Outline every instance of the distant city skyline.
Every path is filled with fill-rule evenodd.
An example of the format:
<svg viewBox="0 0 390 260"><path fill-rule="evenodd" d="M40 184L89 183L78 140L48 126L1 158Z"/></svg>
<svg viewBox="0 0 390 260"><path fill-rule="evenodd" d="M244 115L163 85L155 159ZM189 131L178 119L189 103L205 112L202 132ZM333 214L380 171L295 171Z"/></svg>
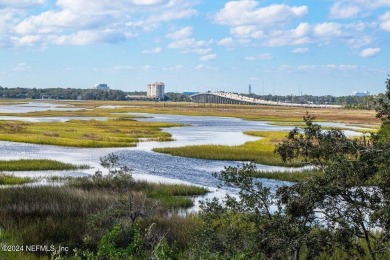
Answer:
<svg viewBox="0 0 390 260"><path fill-rule="evenodd" d="M349 95L355 91L376 94L385 91L385 81L390 71L390 0L369 0L267 1L243 0L238 1L132 0L100 1L78 0L0 0L0 86L7 87L47 88L54 87L91 89L98 82L104 82L112 89L127 91L145 91L149 82L165 82L165 92L186 92L224 91L247 93L249 85L253 94L294 95L306 94L317 95Z"/></svg>

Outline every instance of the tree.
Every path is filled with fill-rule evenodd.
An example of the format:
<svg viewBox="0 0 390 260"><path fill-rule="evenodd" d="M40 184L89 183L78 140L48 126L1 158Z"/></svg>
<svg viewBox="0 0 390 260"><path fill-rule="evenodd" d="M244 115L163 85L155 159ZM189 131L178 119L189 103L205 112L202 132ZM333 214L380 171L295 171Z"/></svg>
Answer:
<svg viewBox="0 0 390 260"><path fill-rule="evenodd" d="M338 129L334 129L327 131L322 130L321 126L312 122L316 117L306 114L303 119L306 125L304 129L296 128L289 132L286 140L276 146L275 152L279 154L284 161L288 161L296 159L301 160L306 163L319 167L323 170L329 162L333 161L340 157L347 157L352 158L358 155L361 144L356 140L349 140L342 131Z"/></svg>
<svg viewBox="0 0 390 260"><path fill-rule="evenodd" d="M313 209L309 207L295 214L286 210L286 204L280 199L278 194L272 194L269 188L263 186L261 182L253 178L256 168L254 164L245 164L241 167L227 167L216 176L227 185L233 188L239 189L239 198L227 195L223 202L217 200L207 201L202 204L200 216L203 225L195 236L194 248L195 254L194 258L219 259L287 259L291 258L300 259L304 256L314 255L330 249L329 243L324 243L320 246L309 247L308 243L313 240L317 241L324 236L322 232L318 232L316 228L315 217Z"/></svg>
<svg viewBox="0 0 390 260"><path fill-rule="evenodd" d="M379 118L383 121L386 122L386 121L390 121L390 78L387 78L386 82L386 90L385 95L380 97L378 101L379 107L376 111L377 111L376 117ZM390 75L387 76L390 77Z"/></svg>
<svg viewBox="0 0 390 260"><path fill-rule="evenodd" d="M324 174L320 176L314 176L310 179L289 187L282 188L278 192L289 213L294 214L302 211L300 207L304 205L305 210L309 207L316 212L318 221L323 222L323 228L330 230L332 234L343 233L344 240L337 239L333 242L342 247L346 251L356 253L360 255L365 253L363 249L359 244L357 238L363 240L371 259L376 259L389 249L389 192L390 146L388 141L374 134L368 143L365 137L360 140L351 140L345 137L341 131L335 130L323 131L320 126L311 122L312 117L306 115L304 119L307 125L303 130L295 129L290 132L286 141L276 147L276 151L284 160L288 160L300 158L323 170ZM389 118L387 103L383 103L379 116L387 125ZM344 239L347 233L349 239ZM375 234L375 230L381 231Z"/></svg>

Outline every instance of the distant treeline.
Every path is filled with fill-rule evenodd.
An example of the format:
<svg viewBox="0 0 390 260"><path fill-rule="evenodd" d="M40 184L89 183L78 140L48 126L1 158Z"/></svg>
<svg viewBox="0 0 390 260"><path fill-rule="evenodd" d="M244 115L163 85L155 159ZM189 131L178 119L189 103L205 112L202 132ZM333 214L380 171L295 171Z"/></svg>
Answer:
<svg viewBox="0 0 390 260"><path fill-rule="evenodd" d="M5 98L22 99L26 98L37 99L49 99L72 100L125 100L127 95L146 95L146 92L140 91L125 92L120 90L106 90L86 89L64 88L47 88L43 89L31 88L4 88L0 86L0 98ZM163 101L186 102L192 101L189 97L181 93L175 93L169 92L164 95Z"/></svg>
<svg viewBox="0 0 390 260"><path fill-rule="evenodd" d="M275 95L267 94L269 95L261 95L251 94L250 97L271 101L281 102L286 103L311 104L323 104L340 105L348 107L346 108L359 109L373 109L377 107L377 100L384 94L375 95L371 95L362 97L358 96L341 96L337 97L329 95L322 96L304 95L299 96L289 95L285 96ZM250 96L247 94L240 94L246 96Z"/></svg>
<svg viewBox="0 0 390 260"><path fill-rule="evenodd" d="M0 98L10 98L21 99L25 98L40 99L85 100L126 100L126 95L146 95L146 92L142 91L125 92L120 90L106 90L86 89L64 88L47 88L43 89L31 88L4 88L0 86ZM261 95L251 94L250 97L266 100L287 103L312 104L327 104L342 105L348 108L361 109L372 109L376 108L378 98L384 94L365 96L366 97L352 96L341 96L337 97L329 95L322 96L304 95L298 96L290 95L284 96L267 94L269 95ZM189 96L179 93L167 92L162 100L162 101L183 102L189 102L192 100ZM242 95L249 96L248 94L240 94Z"/></svg>
<svg viewBox="0 0 390 260"><path fill-rule="evenodd" d="M6 88L0 87L0 97L5 98L16 98L22 99L26 98L39 99L50 99L73 100L125 100L126 93L122 91L118 90L108 90L85 89L63 88L48 88L44 89L30 88Z"/></svg>

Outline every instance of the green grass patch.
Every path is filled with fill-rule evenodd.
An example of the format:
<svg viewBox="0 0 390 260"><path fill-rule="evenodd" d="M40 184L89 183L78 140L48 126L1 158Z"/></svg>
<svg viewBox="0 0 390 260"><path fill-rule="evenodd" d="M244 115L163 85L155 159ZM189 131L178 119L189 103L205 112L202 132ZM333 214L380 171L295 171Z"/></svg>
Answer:
<svg viewBox="0 0 390 260"><path fill-rule="evenodd" d="M91 168L87 165L76 165L68 163L65 163L53 160L45 159L22 159L18 160L0 160L0 171L35 171L58 170L66 170L87 169Z"/></svg>
<svg viewBox="0 0 390 260"><path fill-rule="evenodd" d="M187 196L196 196L205 195L208 191L207 189L202 187L185 185L173 184L157 184L149 183L144 191L146 195L150 198L155 199L161 202L163 206L167 207L180 208L188 208L193 206L193 201Z"/></svg>
<svg viewBox="0 0 390 260"><path fill-rule="evenodd" d="M0 173L0 185L18 185L32 182L34 181L30 178L26 177L17 177L13 175L8 175Z"/></svg>
<svg viewBox="0 0 390 260"><path fill-rule="evenodd" d="M164 207L173 208L188 208L194 205L190 197L203 195L207 193L207 189L202 187L178 184L159 184L142 181L137 181L127 178L113 178L103 177L101 178L85 177L75 178L69 180L68 184L70 187L77 188L84 190L93 191L99 190L106 191L112 191L116 192L121 191L125 191L140 192L146 195L147 198L153 199L159 201Z"/></svg>
<svg viewBox="0 0 390 260"><path fill-rule="evenodd" d="M255 172L253 176L256 177L261 178L278 180L282 181L297 182L304 180L305 180L314 176L318 176L323 174L323 172L316 170L303 170L301 171L281 172L276 172L278 171L272 172L265 172L259 171Z"/></svg>
<svg viewBox="0 0 390 260"><path fill-rule="evenodd" d="M13 121L0 121L0 140L7 141L40 144L77 147L128 147L135 146L140 139L144 139L160 141L167 141L172 139L170 134L161 131L162 127L178 126L178 124L149 122L140 122L121 118L121 120L110 119L106 121L86 120L88 121L78 120L72 120L65 122L48 122L32 123Z"/></svg>
<svg viewBox="0 0 390 260"><path fill-rule="evenodd" d="M248 161L267 165L284 166L302 166L302 164L297 162L285 163L281 160L280 156L274 153L275 145L283 140L287 134L286 132L274 131L249 131L244 134L261 137L263 137L260 140L248 142L242 145L235 146L213 145L207 145L189 146L173 148L156 148L152 150L156 152L165 153L177 156L202 159L217 160L244 161Z"/></svg>

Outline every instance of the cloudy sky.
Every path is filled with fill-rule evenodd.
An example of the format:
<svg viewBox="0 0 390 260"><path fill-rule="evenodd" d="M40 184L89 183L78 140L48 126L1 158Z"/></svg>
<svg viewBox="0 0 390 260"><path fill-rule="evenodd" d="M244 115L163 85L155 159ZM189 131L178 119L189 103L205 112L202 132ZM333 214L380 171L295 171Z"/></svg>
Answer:
<svg viewBox="0 0 390 260"><path fill-rule="evenodd" d="M254 93L261 94L314 94L347 95L354 91L384 92L386 78L390 71L390 0L289 0L281 1L239 0L235 1L211 0L0 0L0 85L4 87L57 87L90 88L96 83L106 83L112 88L127 91L146 90L146 84L158 81L166 82L166 91L180 92L185 91L222 91L247 92L250 83Z"/></svg>

